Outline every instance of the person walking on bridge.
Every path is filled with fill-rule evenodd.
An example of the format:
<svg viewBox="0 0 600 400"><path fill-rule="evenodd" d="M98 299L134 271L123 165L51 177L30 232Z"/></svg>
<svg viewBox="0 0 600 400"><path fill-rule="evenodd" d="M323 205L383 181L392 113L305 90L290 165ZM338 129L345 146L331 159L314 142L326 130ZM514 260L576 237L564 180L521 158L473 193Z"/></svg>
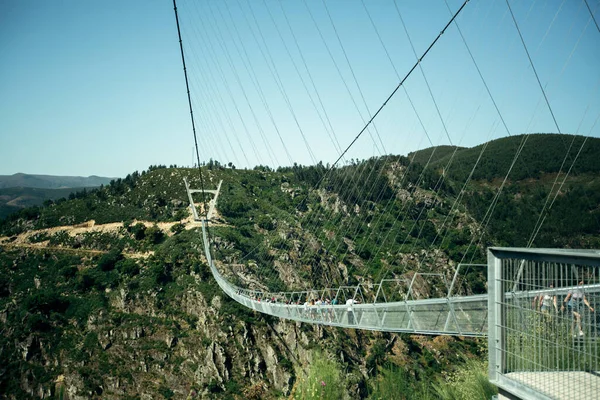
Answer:
<svg viewBox="0 0 600 400"><path fill-rule="evenodd" d="M355 323L354 320L354 311L353 306L354 304L358 304L358 301L354 299L349 299L346 301L348 320L348 324L352 325Z"/></svg>
<svg viewBox="0 0 600 400"><path fill-rule="evenodd" d="M578 287L576 289L570 290L564 300L561 310L564 310L564 303L567 303L567 307L569 311L573 315L574 319L572 326L573 332L575 327L575 323L577 323L579 336L585 336L582 327L582 315L584 311L583 305L587 306L590 312L594 312L594 308L590 304L586 298L583 289L584 282L583 280L578 283Z"/></svg>

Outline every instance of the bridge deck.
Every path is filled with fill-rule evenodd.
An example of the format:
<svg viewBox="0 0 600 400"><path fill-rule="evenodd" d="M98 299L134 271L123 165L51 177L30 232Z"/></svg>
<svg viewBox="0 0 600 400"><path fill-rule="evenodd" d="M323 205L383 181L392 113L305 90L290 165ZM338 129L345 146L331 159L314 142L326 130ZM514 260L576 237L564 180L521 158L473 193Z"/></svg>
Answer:
<svg viewBox="0 0 600 400"><path fill-rule="evenodd" d="M541 394L545 395L549 398L560 400L589 399L596 399L600 394L600 376L597 371L592 372L576 371L560 371L558 372L516 372L505 374L507 378L519 384L523 384Z"/></svg>

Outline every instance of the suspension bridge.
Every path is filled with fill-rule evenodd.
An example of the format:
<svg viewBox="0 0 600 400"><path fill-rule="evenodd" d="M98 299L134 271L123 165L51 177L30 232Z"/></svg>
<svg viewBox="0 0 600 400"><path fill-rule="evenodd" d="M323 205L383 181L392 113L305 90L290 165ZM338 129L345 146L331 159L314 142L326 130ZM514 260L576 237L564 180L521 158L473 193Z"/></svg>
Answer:
<svg viewBox="0 0 600 400"><path fill-rule="evenodd" d="M472 186L487 162L491 139L532 131L577 132L589 136L598 135L600 70L589 67L588 57L597 61L600 32L596 16L600 5L586 0L542 9L507 0L487 3L466 0L451 4L445 0L438 11L422 10L428 39L416 38L414 21L422 17L394 1L378 6L361 1L347 5L348 11L328 2L269 5L246 2L184 6L186 20L181 25L186 38L195 43L187 53L197 67L189 82L181 30L179 36L198 166L202 166L198 145L217 159L233 159L236 165L257 166L267 171L282 165L281 156L295 169L297 158L316 167L303 169L304 188L280 182L281 194L293 206L285 211L299 220L288 224L310 233L295 240L325 251L313 259L317 276L312 282L301 281L290 264L274 263L272 255L250 248L217 261L211 226L222 185L208 191L214 180L201 170L198 190L184 182L194 217L202 226L204 253L215 280L227 295L250 309L284 319L335 327L418 334L488 337L491 379L507 395L523 398L599 398L600 380L599 323L594 310L600 305L600 252L592 250L580 251L533 249L565 190L570 175L586 160L587 137L562 138L558 166L535 171L535 161L520 158L533 139L524 133L498 170L486 207L477 221L462 216L472 203L468 197L482 195ZM527 179L551 169L528 236L510 248L486 247L486 236L512 179ZM330 266L358 255L377 266L378 274L349 285L347 275ZM442 273L433 266L458 227L468 233L463 253ZM467 167L459 164L462 135L472 130L487 131L486 143L474 149ZM469 270L484 280L485 293L469 294L459 282ZM429 153L405 158L388 156L413 145L416 136L432 147ZM261 192L247 181L240 188L250 195L237 206L248 211ZM190 86L204 94L193 101L202 105L199 119L203 134L197 135ZM283 273L299 287L295 290L269 289L269 282L280 281ZM199 215L192 195L215 196ZM417 254L399 270L395 257L402 253ZM253 265L254 271L235 271L234 263ZM394 52L398 32L404 32L400 52ZM570 73L585 77L582 83L563 78ZM339 132L357 128L358 134L345 138ZM444 80L452 96L435 87ZM505 63L504 55L515 56L521 63ZM377 69L364 68L363 61L373 59ZM558 104L577 116L570 118L559 111ZM327 157L333 161L324 166L316 160ZM449 175L460 183L449 189ZM557 93L574 101L566 105ZM561 38L561 47L547 43ZM473 262L487 256L487 265ZM498 45L498 52L481 51ZM520 167L525 176L514 177ZM556 72L544 64L558 65ZM436 224L426 224L431 214ZM174 0L178 31L180 24Z"/></svg>
<svg viewBox="0 0 600 400"><path fill-rule="evenodd" d="M569 399L596 399L600 392L600 320L593 314L594 308L600 307L600 283L585 284L583 278L600 278L600 250L578 250L491 248L487 265L490 289L487 295L452 296L452 289L462 265L458 266L446 297L418 300L408 300L415 279L411 283L403 301L387 301L384 289L385 279L378 283L373 302L365 302L363 285L285 292L273 292L243 288L231 283L218 269L212 255L207 227L209 219L197 219L201 223L205 255L212 274L224 293L247 308L279 318L312 324L368 330L433 335L469 336L478 337L489 336L489 373L492 382L499 386L502 398ZM576 318L571 305L567 313L559 313L559 302L570 297L575 293L582 294ZM192 194L193 190L188 188L191 209L196 209ZM546 282L556 282L556 288L548 287ZM592 312L583 309L585 303Z"/></svg>

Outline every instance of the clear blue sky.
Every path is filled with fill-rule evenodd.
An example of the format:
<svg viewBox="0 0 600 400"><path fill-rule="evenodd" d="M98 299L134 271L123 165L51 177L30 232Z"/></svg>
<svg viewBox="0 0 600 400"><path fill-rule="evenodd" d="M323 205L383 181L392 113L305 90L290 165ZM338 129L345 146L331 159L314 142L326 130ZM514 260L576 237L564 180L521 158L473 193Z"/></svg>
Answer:
<svg viewBox="0 0 600 400"><path fill-rule="evenodd" d="M301 0L297 1L249 0L205 1L178 1L202 160L211 158L243 167L258 164L283 165L293 162L309 164L316 160L332 163L356 135L416 60L399 16L404 20L416 52L421 55L452 15L443 1L341 1ZM20 172L40 174L122 176L153 164L191 165L193 143L173 9L171 1L0 1L0 175ZM513 134L557 131L504 0L470 0L457 21L509 130L505 130L455 25L450 27L421 64L446 128L441 122L420 69L416 69L398 92L347 156L361 158L384 153L402 154L433 145L451 144L469 146ZM512 0L512 8L562 133L600 136L600 89L600 35L583 0L537 2ZM587 0L596 18L600 21L600 0ZM449 9L456 11L463 2L448 0Z"/></svg>

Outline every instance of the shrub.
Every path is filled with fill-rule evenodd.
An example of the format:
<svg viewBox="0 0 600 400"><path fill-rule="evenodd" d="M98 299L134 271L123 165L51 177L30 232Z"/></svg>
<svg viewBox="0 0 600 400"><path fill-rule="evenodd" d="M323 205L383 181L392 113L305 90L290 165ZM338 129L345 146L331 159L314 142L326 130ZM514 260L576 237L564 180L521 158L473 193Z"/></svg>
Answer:
<svg viewBox="0 0 600 400"><path fill-rule="evenodd" d="M133 234L135 239L138 240L143 240L146 236L146 227L145 225L141 223L137 223L137 224L128 227L128 231Z"/></svg>
<svg viewBox="0 0 600 400"><path fill-rule="evenodd" d="M497 393L497 388L489 382L487 375L488 370L486 361L474 360L469 360L450 377L448 381L434 385L434 388L440 398L445 399L467 400L474 399L489 399Z"/></svg>
<svg viewBox="0 0 600 400"><path fill-rule="evenodd" d="M185 230L185 226L184 225L180 223L177 223L173 225L170 230L175 234L178 234Z"/></svg>
<svg viewBox="0 0 600 400"><path fill-rule="evenodd" d="M326 400L328 399L335 400L339 399L342 391L343 383L340 371L340 367L337 362L328 358L320 352L313 353L313 359L306 374L300 372L295 393L294 398L300 400L317 398Z"/></svg>
<svg viewBox="0 0 600 400"><path fill-rule="evenodd" d="M116 265L117 270L123 275L130 276L134 276L140 273L140 269L136 261L132 259L124 259L119 261Z"/></svg>
<svg viewBox="0 0 600 400"><path fill-rule="evenodd" d="M164 239L164 234L160 228L157 228L159 227L155 225L145 230L147 231L146 232L146 237L150 244L160 244Z"/></svg>
<svg viewBox="0 0 600 400"><path fill-rule="evenodd" d="M103 271L110 271L114 269L117 262L124 258L120 250L113 250L108 253L103 255L100 259L98 263L98 267Z"/></svg>

